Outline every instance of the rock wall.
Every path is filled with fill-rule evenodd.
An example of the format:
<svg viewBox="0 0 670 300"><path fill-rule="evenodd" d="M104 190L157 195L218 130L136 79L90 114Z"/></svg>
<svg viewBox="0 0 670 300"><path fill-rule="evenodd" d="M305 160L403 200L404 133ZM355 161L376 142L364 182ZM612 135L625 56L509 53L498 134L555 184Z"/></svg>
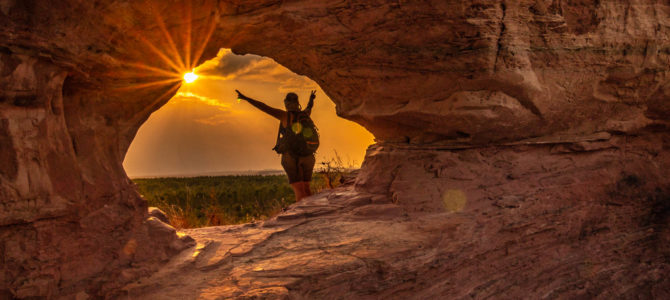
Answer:
<svg viewBox="0 0 670 300"><path fill-rule="evenodd" d="M240 11L224 6L222 18L233 24L232 29L218 32L231 37L233 51L260 53L274 58L291 69L315 79L337 104L338 114L362 124L380 140L415 143L437 142L447 140L473 144L499 143L544 136L581 136L603 131L632 132L651 124L666 123L668 90L669 38L668 3L660 1L417 1L410 3L387 1L346 2L313 4L307 9L295 2L258 8L248 15L230 17L226 14Z"/></svg>
<svg viewBox="0 0 670 300"><path fill-rule="evenodd" d="M112 287L143 274L148 274L157 261L164 260L185 246L173 231L163 231L160 225L145 220L147 207L125 175L121 165L123 156L113 138L118 135L117 129L107 124L78 98L64 87L67 71L46 59L7 52L0 54L0 72L2 76L0 100L0 115L2 135L2 160L0 188L0 227L1 247L0 298L12 296L20 298L77 294L86 295L86 291L99 290L105 285Z"/></svg>
<svg viewBox="0 0 670 300"><path fill-rule="evenodd" d="M545 0L523 1L236 1L41 1L0 0L0 238L0 294L22 298L34 296L98 295L148 273L189 242L146 216L146 206L124 173L121 161L139 126L177 90L179 73L214 55L220 47L272 57L295 72L314 78L337 105L338 114L368 127L380 143L370 149L355 188L361 191L388 195L410 215L451 212L455 217L462 208L472 213L485 200L502 207L514 207L529 197L541 208L543 202L571 204L582 199L603 199L600 205L617 207L628 199L662 199L631 202L632 211L655 211L653 220L667 224L667 151L670 81L670 5L663 0L577 1ZM667 265L668 243L654 242L651 261ZM601 224L590 226L580 218L565 221L597 232ZM656 196L631 195L639 184ZM609 222L627 214L628 210L612 210ZM527 219L544 213L539 209L528 211ZM648 224L630 231L656 230ZM168 59L178 52L184 64ZM514 216L504 215L503 223L514 222ZM609 281L614 285L624 279L612 277ZM654 237L666 242L665 233ZM480 222L494 222L484 215Z"/></svg>

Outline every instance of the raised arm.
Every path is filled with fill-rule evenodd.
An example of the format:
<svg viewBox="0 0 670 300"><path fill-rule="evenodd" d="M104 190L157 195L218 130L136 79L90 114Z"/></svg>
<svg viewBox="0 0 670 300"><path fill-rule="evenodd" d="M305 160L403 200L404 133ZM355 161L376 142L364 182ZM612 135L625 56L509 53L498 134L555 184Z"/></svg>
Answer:
<svg viewBox="0 0 670 300"><path fill-rule="evenodd" d="M305 111L309 114L311 114L311 111L314 104L314 100L316 96L315 94L316 92L317 91L313 90L310 95L309 101L304 111Z"/></svg>
<svg viewBox="0 0 670 300"><path fill-rule="evenodd" d="M252 105L262 111L272 116L281 121L282 120L285 113L283 110L271 107L260 101L251 98L244 95L240 92L237 89L236 91L238 94L238 99L246 100L247 101Z"/></svg>

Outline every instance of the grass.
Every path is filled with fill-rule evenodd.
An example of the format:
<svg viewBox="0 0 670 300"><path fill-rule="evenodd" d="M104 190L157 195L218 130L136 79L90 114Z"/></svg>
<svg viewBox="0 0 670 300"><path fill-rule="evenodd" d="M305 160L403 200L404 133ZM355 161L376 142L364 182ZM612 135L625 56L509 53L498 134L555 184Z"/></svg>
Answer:
<svg viewBox="0 0 670 300"><path fill-rule="evenodd" d="M264 220L273 216L295 202L295 197L292 189L288 182L286 175L255 175L251 176L213 176L191 177L143 178L133 179L141 194L150 206L158 207L166 213L171 225L178 229L246 223L258 220ZM343 177L353 169L351 162L349 167L344 167L339 154L335 151L335 157L320 163L320 167L315 170L311 183L312 192L317 193L324 189L331 189L337 187Z"/></svg>
<svg viewBox="0 0 670 300"><path fill-rule="evenodd" d="M191 228L246 223L258 220L263 220L273 216L295 202L295 197L292 189L285 175L259 176L215 176L180 178L176 177L160 178L134 179L140 193L147 201L149 206L155 206L164 211L175 228ZM316 193L329 187L321 173L315 173L311 185L312 191Z"/></svg>

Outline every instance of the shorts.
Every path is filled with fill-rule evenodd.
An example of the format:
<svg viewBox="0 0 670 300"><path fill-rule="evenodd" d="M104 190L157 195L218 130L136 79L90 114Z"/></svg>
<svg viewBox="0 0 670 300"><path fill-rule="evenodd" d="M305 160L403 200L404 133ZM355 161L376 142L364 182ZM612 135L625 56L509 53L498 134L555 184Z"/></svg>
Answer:
<svg viewBox="0 0 670 300"><path fill-rule="evenodd" d="M283 153L281 157L281 164L285 171L289 179L289 183L302 182L302 181L307 182L311 181L313 169L315 164L315 155L303 156L295 156L288 153Z"/></svg>

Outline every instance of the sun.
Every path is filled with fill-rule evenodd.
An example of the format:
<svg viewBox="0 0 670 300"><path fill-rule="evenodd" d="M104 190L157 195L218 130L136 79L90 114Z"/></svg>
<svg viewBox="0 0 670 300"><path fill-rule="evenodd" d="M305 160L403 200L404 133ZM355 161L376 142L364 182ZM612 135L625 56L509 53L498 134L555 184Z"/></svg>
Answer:
<svg viewBox="0 0 670 300"><path fill-rule="evenodd" d="M161 87L167 85L171 86L159 98L170 96L184 84L192 84L196 79L210 77L209 75L194 73L195 66L200 60L217 26L217 14L211 14L206 20L207 26L198 27L198 32L193 31L192 1L183 1L183 19L180 24L187 25L175 27L184 31L176 33L172 28L169 30L159 9L152 4L148 5L148 10L155 18L152 24L156 24L163 34L163 38L154 41L145 36L140 32L129 32L133 39L139 41L141 45L152 52L158 59L151 64L147 64L143 62L118 58L123 67L124 72L118 72L120 77L131 79L143 79L135 83L119 85L115 90L122 91ZM197 36L198 45L193 43L193 36ZM160 1L148 1L151 3ZM162 65L157 66L158 62Z"/></svg>
<svg viewBox="0 0 670 300"><path fill-rule="evenodd" d="M198 77L194 72L191 72L184 74L183 78L186 83L191 83L195 81Z"/></svg>

